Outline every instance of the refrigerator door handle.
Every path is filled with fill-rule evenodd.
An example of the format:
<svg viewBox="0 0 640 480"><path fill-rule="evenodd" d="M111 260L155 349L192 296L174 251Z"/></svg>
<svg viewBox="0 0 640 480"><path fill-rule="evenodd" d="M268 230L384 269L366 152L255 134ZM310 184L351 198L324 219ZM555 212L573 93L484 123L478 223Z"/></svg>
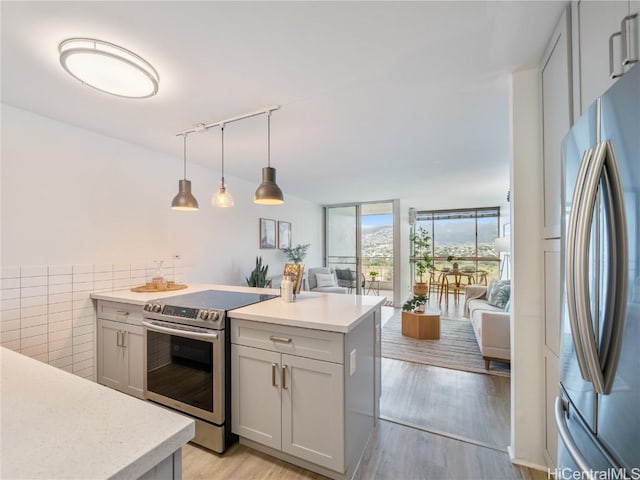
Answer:
<svg viewBox="0 0 640 480"><path fill-rule="evenodd" d="M613 145L610 141L604 142L605 155L604 168L602 176L605 186L609 219L607 223L609 230L609 277L610 293L607 297L605 309L606 314L605 337L605 344L601 346L601 359L600 363L604 376L604 383L603 394L609 394L612 388L622 344L627 304L628 282L627 268L628 262L628 240L623 188Z"/></svg>
<svg viewBox="0 0 640 480"><path fill-rule="evenodd" d="M606 145L600 142L596 147L591 165L584 184L583 208L580 208L579 216L577 220L576 239L576 263L575 267L578 328L580 335L580 340L583 347L590 379L594 389L598 393L604 393L604 378L600 363L597 340L593 325L589 287L590 274L589 269L589 255L592 221L597 199L598 188L606 155Z"/></svg>
<svg viewBox="0 0 640 480"><path fill-rule="evenodd" d="M579 169L573 194L572 203L567 230L565 270L566 274L567 309L577 360L582 378L586 381L591 381L581 340L579 325L576 307L576 284L575 265L577 257L576 254L576 241L577 221L579 217L582 206L582 199L583 187L591 162L593 155L593 149L586 149L583 154Z"/></svg>
<svg viewBox="0 0 640 480"><path fill-rule="evenodd" d="M610 74L609 79L615 79L620 77L625 73L621 71L616 71L615 65L614 52L614 38L618 37L622 37L622 31L611 34L609 38L609 66Z"/></svg>
<svg viewBox="0 0 640 480"><path fill-rule="evenodd" d="M637 23L638 15L639 14L635 13L624 17L621 23L622 62L623 65L629 65L639 61L639 55L637 44L638 27Z"/></svg>
<svg viewBox="0 0 640 480"><path fill-rule="evenodd" d="M563 401L561 397L556 397L555 404L555 421L559 435L569 454L578 467L584 472L595 472L593 470L580 450L571 433L567 424L566 415L568 415L568 411L567 404ZM587 478L593 480L591 473Z"/></svg>

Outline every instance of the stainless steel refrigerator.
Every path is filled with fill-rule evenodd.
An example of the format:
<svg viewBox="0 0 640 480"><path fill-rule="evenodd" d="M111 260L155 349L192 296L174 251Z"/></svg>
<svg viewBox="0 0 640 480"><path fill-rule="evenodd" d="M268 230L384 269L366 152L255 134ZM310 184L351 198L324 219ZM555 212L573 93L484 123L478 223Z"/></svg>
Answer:
<svg viewBox="0 0 640 480"><path fill-rule="evenodd" d="M640 222L640 65L636 65L603 94L575 124L563 142L563 236L562 243L563 299L561 328L560 393L555 406L555 414L559 435L558 478L626 478L619 475L640 479L640 272L639 268ZM586 472L577 477L569 476L576 471Z"/></svg>

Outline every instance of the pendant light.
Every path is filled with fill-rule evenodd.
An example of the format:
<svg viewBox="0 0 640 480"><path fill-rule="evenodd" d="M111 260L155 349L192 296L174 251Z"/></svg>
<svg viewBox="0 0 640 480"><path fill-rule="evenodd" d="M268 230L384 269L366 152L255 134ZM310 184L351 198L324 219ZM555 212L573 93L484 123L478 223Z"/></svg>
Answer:
<svg viewBox="0 0 640 480"><path fill-rule="evenodd" d="M268 125L268 166L262 168L262 182L257 189L254 195L254 203L265 205L279 205L284 203L283 194L276 182L276 170L270 166L270 123L271 111L267 111Z"/></svg>
<svg viewBox="0 0 640 480"><path fill-rule="evenodd" d="M183 134L184 143L183 147L184 167L184 179L179 180L179 191L172 201L171 208L175 210L184 211L198 211L198 202L192 194L191 191L191 182L186 179L186 148L187 134Z"/></svg>
<svg viewBox="0 0 640 480"><path fill-rule="evenodd" d="M221 124L221 178L220 187L218 193L214 197L212 202L215 206L224 208L234 206L234 201L232 195L228 192L225 184L224 173L224 124Z"/></svg>

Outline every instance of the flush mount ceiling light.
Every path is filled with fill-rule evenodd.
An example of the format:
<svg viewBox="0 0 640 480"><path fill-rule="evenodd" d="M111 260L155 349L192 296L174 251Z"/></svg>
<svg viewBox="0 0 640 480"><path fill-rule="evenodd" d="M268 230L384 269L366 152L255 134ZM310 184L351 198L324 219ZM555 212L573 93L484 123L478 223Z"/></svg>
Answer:
<svg viewBox="0 0 640 480"><path fill-rule="evenodd" d="M184 179L179 180L179 191L172 201L171 208L175 210L184 211L197 211L199 207L197 201L191 192L191 182L186 179L186 146L187 134L183 134L184 143L183 147L184 165Z"/></svg>
<svg viewBox="0 0 640 480"><path fill-rule="evenodd" d="M129 50L106 41L87 38L70 38L59 43L60 62L63 68L72 76L84 84L103 92L126 98L148 98L158 93L159 76L156 70L143 58Z"/></svg>
<svg viewBox="0 0 640 480"><path fill-rule="evenodd" d="M254 203L265 205L279 205L284 203L283 194L276 182L276 170L270 166L270 123L271 111L267 112L268 124L268 166L262 168L262 182L257 189L254 195Z"/></svg>
<svg viewBox="0 0 640 480"><path fill-rule="evenodd" d="M215 195L212 203L218 207L231 207L235 204L232 196L227 190L225 183L224 174L224 129L225 127L223 123L221 126L221 178L220 187L218 193Z"/></svg>

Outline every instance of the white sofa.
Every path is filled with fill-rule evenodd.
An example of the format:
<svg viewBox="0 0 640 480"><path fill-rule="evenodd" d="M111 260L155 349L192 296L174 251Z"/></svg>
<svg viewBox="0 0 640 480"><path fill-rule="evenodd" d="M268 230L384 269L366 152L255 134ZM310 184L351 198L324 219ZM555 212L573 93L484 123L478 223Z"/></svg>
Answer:
<svg viewBox="0 0 640 480"><path fill-rule="evenodd" d="M348 289L343 287L338 286L337 281L335 278L335 273L328 268L321 267L319 268L310 268L308 271L308 279L309 291L317 292L332 293L337 293L346 294L348 291ZM324 274L333 274L335 282L335 286L319 287L317 282L316 275L317 273Z"/></svg>
<svg viewBox="0 0 640 480"><path fill-rule="evenodd" d="M510 363L510 314L506 310L487 304L487 286L479 285L470 285L465 288L465 304L464 315L470 319L480 349L485 363L485 369L490 369L490 360L495 360Z"/></svg>

